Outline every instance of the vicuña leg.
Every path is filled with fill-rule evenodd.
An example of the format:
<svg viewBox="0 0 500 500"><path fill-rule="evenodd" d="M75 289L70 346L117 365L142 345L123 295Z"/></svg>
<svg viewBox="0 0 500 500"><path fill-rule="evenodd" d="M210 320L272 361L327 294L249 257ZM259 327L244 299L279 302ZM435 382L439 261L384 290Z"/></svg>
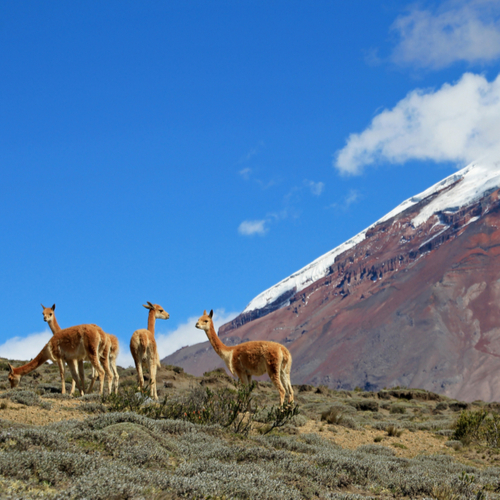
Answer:
<svg viewBox="0 0 500 500"><path fill-rule="evenodd" d="M64 361L60 358L58 358L57 361L59 368L62 386L62 394L66 394L65 377L65 368ZM72 386L72 391L74 390L73 384ZM72 392L70 394L71 395L74 393Z"/></svg>
<svg viewBox="0 0 500 500"><path fill-rule="evenodd" d="M274 365L268 364L267 367L267 372L271 380L277 389L279 393L280 399L280 406L282 406L284 402L286 392L281 382L280 375L280 371L278 367Z"/></svg>

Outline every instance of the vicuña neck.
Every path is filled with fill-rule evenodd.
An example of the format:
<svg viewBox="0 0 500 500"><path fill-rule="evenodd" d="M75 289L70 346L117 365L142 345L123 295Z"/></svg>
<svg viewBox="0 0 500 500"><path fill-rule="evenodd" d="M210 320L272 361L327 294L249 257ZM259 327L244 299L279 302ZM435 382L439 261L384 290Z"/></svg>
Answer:
<svg viewBox="0 0 500 500"><path fill-rule="evenodd" d="M56 317L54 316L52 320L52 321L49 322L49 326L53 334L54 334L60 331L61 329L61 328L58 323Z"/></svg>
<svg viewBox="0 0 500 500"><path fill-rule="evenodd" d="M216 353L221 357L225 354L231 350L231 347L227 346L221 341L216 332L214 327L213 322L211 322L209 331L206 332L209 340Z"/></svg>
<svg viewBox="0 0 500 500"><path fill-rule="evenodd" d="M20 367L14 368L14 372L19 375L23 375L27 374L36 369L41 365L51 358L49 354L48 343L37 356L32 360L26 364Z"/></svg>
<svg viewBox="0 0 500 500"><path fill-rule="evenodd" d="M152 308L149 312L148 319L148 328L147 328L154 336L155 330L155 322L156 318L155 316L155 312Z"/></svg>

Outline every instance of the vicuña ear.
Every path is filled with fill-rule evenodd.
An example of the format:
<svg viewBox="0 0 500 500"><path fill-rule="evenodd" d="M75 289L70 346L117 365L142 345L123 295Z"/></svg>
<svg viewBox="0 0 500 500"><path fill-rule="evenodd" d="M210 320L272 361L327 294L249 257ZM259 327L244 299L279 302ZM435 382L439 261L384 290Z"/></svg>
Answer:
<svg viewBox="0 0 500 500"><path fill-rule="evenodd" d="M10 373L14 373L14 368L9 362L8 364L10 371Z"/></svg>
<svg viewBox="0 0 500 500"><path fill-rule="evenodd" d="M147 308L146 309L150 310L153 308L149 305L143 305L143 307ZM149 302L147 303L149 304Z"/></svg>
<svg viewBox="0 0 500 500"><path fill-rule="evenodd" d="M52 310L55 311L55 309L56 305L54 304L53 303Z"/></svg>
<svg viewBox="0 0 500 500"><path fill-rule="evenodd" d="M209 314L209 317L212 318L213 316L213 310L211 310Z"/></svg>
<svg viewBox="0 0 500 500"><path fill-rule="evenodd" d="M154 309L155 308L153 304L152 303L148 301L149 302L147 302L151 309Z"/></svg>
<svg viewBox="0 0 500 500"><path fill-rule="evenodd" d="M205 309L203 315L207 315L207 313Z"/></svg>
<svg viewBox="0 0 500 500"><path fill-rule="evenodd" d="M45 308L43 304L42 303L41 305L44 310Z"/></svg>

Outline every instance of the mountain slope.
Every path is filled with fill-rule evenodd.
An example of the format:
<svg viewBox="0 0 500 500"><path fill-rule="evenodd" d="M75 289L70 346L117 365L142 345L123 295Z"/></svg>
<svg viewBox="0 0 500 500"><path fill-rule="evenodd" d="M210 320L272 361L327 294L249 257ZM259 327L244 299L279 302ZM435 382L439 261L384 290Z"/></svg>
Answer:
<svg viewBox="0 0 500 500"><path fill-rule="evenodd" d="M402 204L364 231L253 299L242 314L219 329L219 336L229 345L248 340L267 339L282 342L293 354L292 382L324 384L330 387L351 389L357 386L374 389L395 385L420 387L465 400L483 399L489 402L500 397L500 319L500 203L498 197L500 182L500 166L471 165ZM188 372L197 374L223 364L207 342L183 349L166 358L165 363L182 365Z"/></svg>

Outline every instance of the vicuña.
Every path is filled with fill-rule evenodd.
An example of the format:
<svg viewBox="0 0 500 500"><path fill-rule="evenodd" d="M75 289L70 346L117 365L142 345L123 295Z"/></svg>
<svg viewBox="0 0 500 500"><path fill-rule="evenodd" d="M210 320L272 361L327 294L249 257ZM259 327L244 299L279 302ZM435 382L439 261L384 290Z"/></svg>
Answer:
<svg viewBox="0 0 500 500"><path fill-rule="evenodd" d="M161 368L160 360L154 335L156 319L169 319L169 313L164 310L160 305L148 302L142 306L149 310L148 319L148 328L136 330L133 334L130 343L130 348L136 367L139 386L142 390L144 387L143 362L147 364L150 375L150 383L151 397L158 399L156 383L156 374L157 368Z"/></svg>
<svg viewBox="0 0 500 500"><path fill-rule="evenodd" d="M251 341L242 343L236 346L226 346L219 338L215 330L213 322L213 309L208 315L205 311L196 324L196 328L204 330L214 350L223 360L231 373L239 378L243 384L251 384L251 376L260 376L267 373L280 394L280 403L282 407L287 392L289 404L294 401L294 395L290 380L290 374L292 362L292 357L287 348L278 343L270 341Z"/></svg>
<svg viewBox="0 0 500 500"><path fill-rule="evenodd" d="M103 356L108 355L108 360L100 359L103 368L108 363L112 371L112 375L105 367L105 370L109 378L108 383L109 393L111 393L113 382L115 383L115 393L118 393L119 377L117 369L116 362L119 352L119 343L117 337L111 334L104 332L106 336L106 344L103 350ZM43 317L45 322L47 322L53 334L62 330L58 323L55 314L55 303L52 307L48 308L41 304L43 311ZM90 394L99 373L92 367L91 382L88 391ZM75 388L75 381L73 378L70 394L73 395ZM87 357L85 360L90 361ZM104 384L103 380L100 385Z"/></svg>
<svg viewBox="0 0 500 500"><path fill-rule="evenodd" d="M82 395L84 394L84 381L83 360L88 358L98 374L100 379L104 381L105 371L99 360L105 352L106 345L105 334L100 327L90 324L84 324L57 331L38 355L28 363L16 368L9 364L9 372L8 379L12 388L18 387L22 376L36 369L48 360L58 364L62 383L62 394L66 393L65 382L65 370L64 361L68 364L72 375ZM104 384L101 384L100 391L102 396Z"/></svg>

